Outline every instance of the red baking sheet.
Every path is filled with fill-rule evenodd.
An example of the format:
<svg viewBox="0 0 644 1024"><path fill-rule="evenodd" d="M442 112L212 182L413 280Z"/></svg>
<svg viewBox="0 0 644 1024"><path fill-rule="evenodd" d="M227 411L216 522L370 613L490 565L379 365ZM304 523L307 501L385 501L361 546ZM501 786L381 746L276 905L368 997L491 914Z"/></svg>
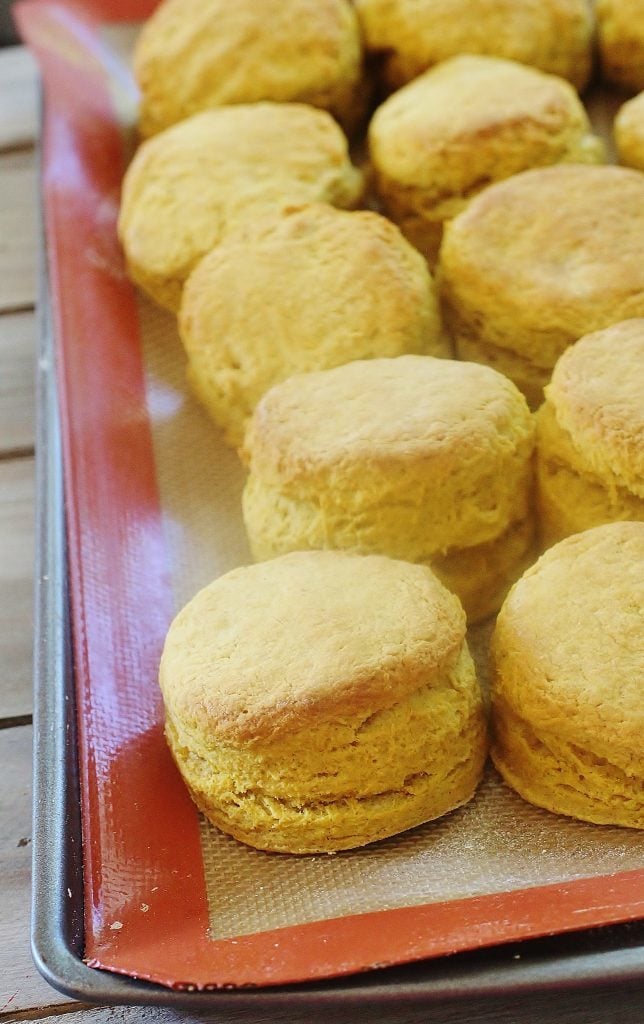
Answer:
<svg viewBox="0 0 644 1024"><path fill-rule="evenodd" d="M44 82L43 190L48 263L57 346L57 370L61 410L79 734L85 888L85 959L90 965L179 988L270 985L329 977L516 940L641 918L644 901L644 871L634 871L491 895L343 917L211 941L198 818L164 743L156 667L173 610L146 395L136 297L126 275L116 236L116 221L125 153L107 77L114 59L102 42L97 28L102 21L141 21L155 4L125 0L69 4L21 0L16 11L19 30L40 61ZM121 88L133 88L123 71Z"/></svg>

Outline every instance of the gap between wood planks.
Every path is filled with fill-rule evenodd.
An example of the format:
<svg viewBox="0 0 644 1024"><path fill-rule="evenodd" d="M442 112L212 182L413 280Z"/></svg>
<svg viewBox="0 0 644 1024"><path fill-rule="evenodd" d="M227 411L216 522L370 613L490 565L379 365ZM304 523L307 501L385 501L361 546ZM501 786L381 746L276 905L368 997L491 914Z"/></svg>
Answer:
<svg viewBox="0 0 644 1024"><path fill-rule="evenodd" d="M0 461L15 461L15 460L31 458L34 456L35 450L33 446L18 446L20 447L11 448L1 451L0 452Z"/></svg>
<svg viewBox="0 0 644 1024"><path fill-rule="evenodd" d="M20 726L31 725L33 717L31 714L24 714L22 715L8 716L4 718L0 718L0 730Z"/></svg>
<svg viewBox="0 0 644 1024"><path fill-rule="evenodd" d="M91 1009L88 1005L76 1002L66 1004L59 1004L48 1006L37 1007L32 1009L11 1012L10 1003L4 1009L0 1006L0 1024L12 1024L24 1021L32 1021L36 1022L53 1018L57 1018L70 1013ZM87 1024L90 1024L89 1019Z"/></svg>
<svg viewBox="0 0 644 1024"><path fill-rule="evenodd" d="M0 311L0 315L8 315L35 312L35 306L33 302L27 301L28 302L18 303L14 305L8 304L4 304Z"/></svg>

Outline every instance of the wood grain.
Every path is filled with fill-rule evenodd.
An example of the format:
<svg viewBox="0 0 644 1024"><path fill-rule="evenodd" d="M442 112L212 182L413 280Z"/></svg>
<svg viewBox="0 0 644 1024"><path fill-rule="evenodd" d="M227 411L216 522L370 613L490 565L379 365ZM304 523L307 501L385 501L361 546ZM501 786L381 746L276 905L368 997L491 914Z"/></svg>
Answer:
<svg viewBox="0 0 644 1024"><path fill-rule="evenodd" d="M38 1009L39 1017L43 1008L58 1004L69 1004L69 999L55 992L40 976L31 958L29 940L29 919L31 860L31 770L32 730L29 725L0 731L0 882L0 1020L11 1019L18 1011Z"/></svg>
<svg viewBox="0 0 644 1024"><path fill-rule="evenodd" d="M4 459L11 455L33 451L35 428L34 362L35 354L36 318L32 312L0 315L0 458Z"/></svg>
<svg viewBox="0 0 644 1024"><path fill-rule="evenodd" d="M33 536L34 463L32 457L0 463L0 720L31 713L32 703L32 606L34 541Z"/></svg>
<svg viewBox="0 0 644 1024"><path fill-rule="evenodd" d="M23 46L12 46L0 49L0 95L2 99L0 106L0 151L13 148L31 146L37 134L38 106L38 73L36 64L30 53Z"/></svg>
<svg viewBox="0 0 644 1024"><path fill-rule="evenodd" d="M33 152L12 154L11 160L1 156L2 186L0 190L0 312L14 311L32 307L35 301L37 257L36 253L38 197Z"/></svg>

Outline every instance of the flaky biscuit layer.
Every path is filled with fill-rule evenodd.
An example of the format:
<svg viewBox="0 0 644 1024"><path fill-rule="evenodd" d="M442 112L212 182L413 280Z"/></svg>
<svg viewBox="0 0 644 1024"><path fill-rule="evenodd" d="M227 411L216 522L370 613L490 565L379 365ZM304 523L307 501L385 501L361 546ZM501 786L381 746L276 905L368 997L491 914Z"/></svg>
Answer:
<svg viewBox="0 0 644 1024"><path fill-rule="evenodd" d="M644 404L642 400L642 382L644 378L644 319L633 319L587 336L568 349L557 363L550 383L546 389L546 400L537 417L537 473L541 528L544 540L551 542L569 534L614 520L644 520Z"/></svg>
<svg viewBox="0 0 644 1024"><path fill-rule="evenodd" d="M531 507L533 422L524 399L510 381L486 367L429 357L401 356L396 359L354 362L333 370L294 377L268 392L256 410L245 442L250 471L243 497L244 518L254 556L264 559L289 550L331 548L381 552L392 557L433 564L476 616L488 608L492 592L498 596L526 553L531 536Z"/></svg>
<svg viewBox="0 0 644 1024"><path fill-rule="evenodd" d="M445 317L458 351L478 352L484 361L487 351L505 350L511 358L518 357L520 373L514 379L518 386L525 385L531 363L535 380L549 376L555 363L568 346L584 335L620 321L644 315L644 175L625 167L562 165L526 171L484 189L447 227L441 249L438 273Z"/></svg>
<svg viewBox="0 0 644 1024"><path fill-rule="evenodd" d="M376 556L363 557L337 552L299 552L257 565L232 571L200 592L177 616L167 636L160 671L170 747L196 802L221 829L261 849L300 853L350 848L390 835L447 812L470 798L481 775L486 752L486 731L481 694L465 640L465 616L458 602L427 569Z"/></svg>
<svg viewBox="0 0 644 1024"><path fill-rule="evenodd" d="M485 721L471 658L465 647L457 664L441 683L417 690L390 707L354 721L346 719L295 732L273 743L259 742L252 746L204 746L201 735L188 732L169 718L167 733L172 752L197 804L214 824L238 839L260 849L304 854L353 848L390 836L445 814L470 799L480 779L486 752Z"/></svg>
<svg viewBox="0 0 644 1024"><path fill-rule="evenodd" d="M644 523L624 522L605 525L571 536L548 550L511 590L497 619L491 650L493 677L493 760L508 782L526 798L553 811L597 822L644 827L644 762L641 738L644 733L642 614L644 606Z"/></svg>

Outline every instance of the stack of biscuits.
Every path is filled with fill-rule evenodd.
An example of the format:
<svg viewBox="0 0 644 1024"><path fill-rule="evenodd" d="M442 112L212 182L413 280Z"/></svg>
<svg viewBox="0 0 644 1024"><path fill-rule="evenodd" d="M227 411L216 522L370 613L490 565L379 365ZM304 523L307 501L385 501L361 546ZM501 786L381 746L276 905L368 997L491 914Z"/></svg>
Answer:
<svg viewBox="0 0 644 1024"><path fill-rule="evenodd" d="M140 145L125 175L118 229L129 274L146 295L176 316L190 389L248 470L241 511L256 562L219 578L189 601L169 629L160 671L169 746L197 806L222 830L258 849L295 854L350 849L431 821L473 798L488 754L508 785L541 808L594 822L644 828L643 704L644 443L644 93L644 0L396 0L164 0L141 31L133 64L140 89ZM611 147L593 131L583 91L599 82L615 91L614 145L622 166L608 163ZM467 627L498 615L489 652L493 685L488 713L468 647Z"/></svg>

